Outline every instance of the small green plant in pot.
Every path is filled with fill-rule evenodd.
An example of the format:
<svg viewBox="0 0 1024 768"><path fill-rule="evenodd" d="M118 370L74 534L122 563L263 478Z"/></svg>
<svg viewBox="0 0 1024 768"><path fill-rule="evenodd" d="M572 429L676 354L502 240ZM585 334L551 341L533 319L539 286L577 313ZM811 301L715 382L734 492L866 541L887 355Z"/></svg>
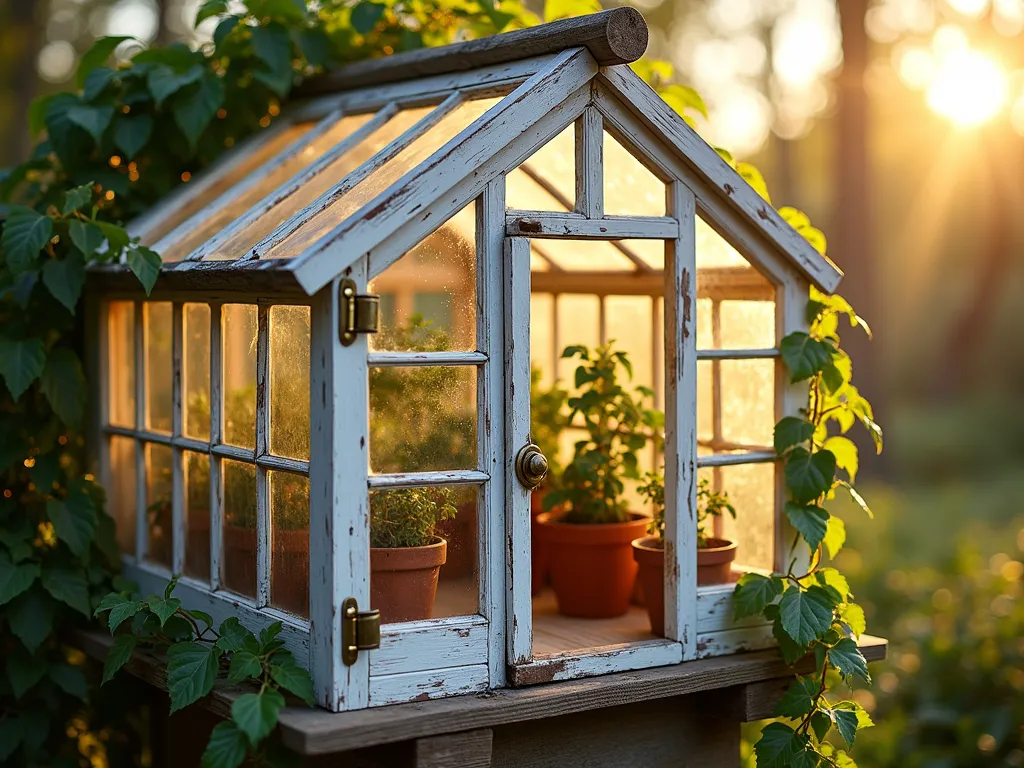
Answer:
<svg viewBox="0 0 1024 768"><path fill-rule="evenodd" d="M544 497L545 513L538 518L542 544L546 550L552 586L562 614L588 618L607 618L622 615L628 611L638 569L631 555L630 543L645 531L646 517L628 509L623 497L626 479L639 479L638 454L653 438L657 440L664 423L664 414L645 406L653 396L649 389L637 386L631 391L624 385L633 375L627 353L616 350L611 343L592 349L579 345L567 347L561 357L580 359L575 374L576 395L566 401L570 410L565 426L585 429L587 436L576 443L574 455L558 480L559 486Z"/></svg>
<svg viewBox="0 0 1024 768"><path fill-rule="evenodd" d="M538 594L548 581L548 571L547 558L538 521L539 516L544 512L543 499L550 492L558 488L562 470L558 460L560 449L560 439L566 425L568 392L556 381L549 388L541 385L542 371L534 366L531 371L531 439L541 450L547 459L549 468L547 478L531 493L531 577L531 590L534 595Z"/></svg>
<svg viewBox="0 0 1024 768"><path fill-rule="evenodd" d="M372 492L370 496L370 530L371 604L380 610L383 624L431 618L440 569L446 563L447 541L436 533L442 521L453 520L457 514L453 491L448 488L411 488Z"/></svg>
<svg viewBox="0 0 1024 768"><path fill-rule="evenodd" d="M665 491L663 474L651 472L645 475L644 482L637 490L650 502L654 513L648 525L647 536L632 541L633 556L639 567L639 576L646 598L646 604L654 635L664 635L664 548L665 526ZM725 491L713 491L707 479L700 479L697 490L697 542L698 548L697 585L707 585L731 582L731 565L736 556L737 543L713 537L707 530L714 519L727 513L735 519L736 512Z"/></svg>

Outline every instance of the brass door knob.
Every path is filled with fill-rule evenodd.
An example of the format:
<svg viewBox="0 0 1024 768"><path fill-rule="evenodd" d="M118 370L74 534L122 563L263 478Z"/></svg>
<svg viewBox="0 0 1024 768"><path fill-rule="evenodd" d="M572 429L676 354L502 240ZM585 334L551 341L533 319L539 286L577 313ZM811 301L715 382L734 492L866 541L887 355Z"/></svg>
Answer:
<svg viewBox="0 0 1024 768"><path fill-rule="evenodd" d="M531 490L539 486L546 476L549 468L548 461L539 447L534 444L526 444L517 454L515 466L517 478L523 486Z"/></svg>

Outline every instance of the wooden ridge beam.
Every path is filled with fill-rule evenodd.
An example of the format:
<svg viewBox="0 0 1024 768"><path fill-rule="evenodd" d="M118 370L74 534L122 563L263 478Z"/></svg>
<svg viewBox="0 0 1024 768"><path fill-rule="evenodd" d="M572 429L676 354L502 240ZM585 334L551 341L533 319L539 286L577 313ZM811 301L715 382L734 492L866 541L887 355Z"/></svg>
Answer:
<svg viewBox="0 0 1024 768"><path fill-rule="evenodd" d="M641 14L633 7L619 7L614 9L449 45L394 54L390 56L362 61L340 67L302 84L293 95L298 98L322 95L331 93L508 63L530 57L553 54L575 47L586 47L600 67L631 63L642 56L648 44L648 28Z"/></svg>

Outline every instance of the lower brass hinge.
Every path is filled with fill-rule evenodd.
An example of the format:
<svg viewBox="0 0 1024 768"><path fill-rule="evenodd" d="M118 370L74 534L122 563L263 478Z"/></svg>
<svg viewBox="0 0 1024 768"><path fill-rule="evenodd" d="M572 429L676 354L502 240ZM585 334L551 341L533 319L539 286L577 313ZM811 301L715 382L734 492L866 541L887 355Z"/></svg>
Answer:
<svg viewBox="0 0 1024 768"><path fill-rule="evenodd" d="M379 313L380 297L372 294L357 295L355 282L349 278L341 281L339 289L339 332L342 345L349 346L354 342L358 334L369 333L377 333L379 329Z"/></svg>
<svg viewBox="0 0 1024 768"><path fill-rule="evenodd" d="M350 597L342 602L342 660L345 665L352 665L357 661L359 650L371 650L380 648L380 629L381 623L379 610L374 610L359 612L356 599Z"/></svg>

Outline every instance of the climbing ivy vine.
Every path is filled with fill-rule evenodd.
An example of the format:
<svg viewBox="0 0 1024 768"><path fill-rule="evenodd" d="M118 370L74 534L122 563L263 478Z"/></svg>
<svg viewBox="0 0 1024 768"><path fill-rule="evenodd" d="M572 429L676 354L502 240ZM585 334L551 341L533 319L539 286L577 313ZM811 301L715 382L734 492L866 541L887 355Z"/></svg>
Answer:
<svg viewBox="0 0 1024 768"><path fill-rule="evenodd" d="M90 409L83 365L82 301L87 264L127 264L148 293L158 276L160 256L131 238L124 225L241 141L272 124L295 85L327 66L529 26L542 20L517 0L264 0L202 2L195 23L215 19L213 39L195 51L181 44L142 49L125 62L119 57L129 38L103 37L81 58L75 91L50 95L33 103L28 118L37 143L30 159L0 173L0 497L0 643L5 659L0 681L0 760L23 765L78 765L93 685L82 655L67 644L69 630L92 627L94 613L104 614L116 641L104 675L108 678L140 647L167 652L174 706L185 706L208 692L218 674L254 685L231 720L215 729L203 763L211 768L236 767L246 754L267 763L280 757L265 742L287 691L307 701L306 681L271 629L257 637L228 621L215 628L205 614L183 608L171 592L139 600L119 577L114 526L91 470L84 429ZM842 526L823 507L836 489L854 490L835 478L836 466L854 480L857 460L849 445L826 433L831 421L844 433L857 418L873 428L869 408L850 385L850 362L839 349L834 319L849 309L840 299L815 296L811 335L786 339L782 352L796 380L810 382L812 398L803 421L780 424L776 439L793 501L786 511L814 554L809 572L745 579L736 592L739 613L763 613L772 620L788 662L809 648L817 655L820 676L801 679L782 702L796 724L772 723L757 746L762 765L850 765L849 758L824 742L827 723L850 741L867 716L849 701L829 704L823 690L834 675L867 674L851 636L863 631L863 618L839 572L822 566L823 552L841 546ZM670 64L643 60L634 68L689 121L707 110L696 91L673 82ZM600 10L597 0L547 0L543 21ZM767 188L758 170L719 152L767 199ZM795 211L783 213L822 252L825 238ZM198 658L202 675L173 683Z"/></svg>

